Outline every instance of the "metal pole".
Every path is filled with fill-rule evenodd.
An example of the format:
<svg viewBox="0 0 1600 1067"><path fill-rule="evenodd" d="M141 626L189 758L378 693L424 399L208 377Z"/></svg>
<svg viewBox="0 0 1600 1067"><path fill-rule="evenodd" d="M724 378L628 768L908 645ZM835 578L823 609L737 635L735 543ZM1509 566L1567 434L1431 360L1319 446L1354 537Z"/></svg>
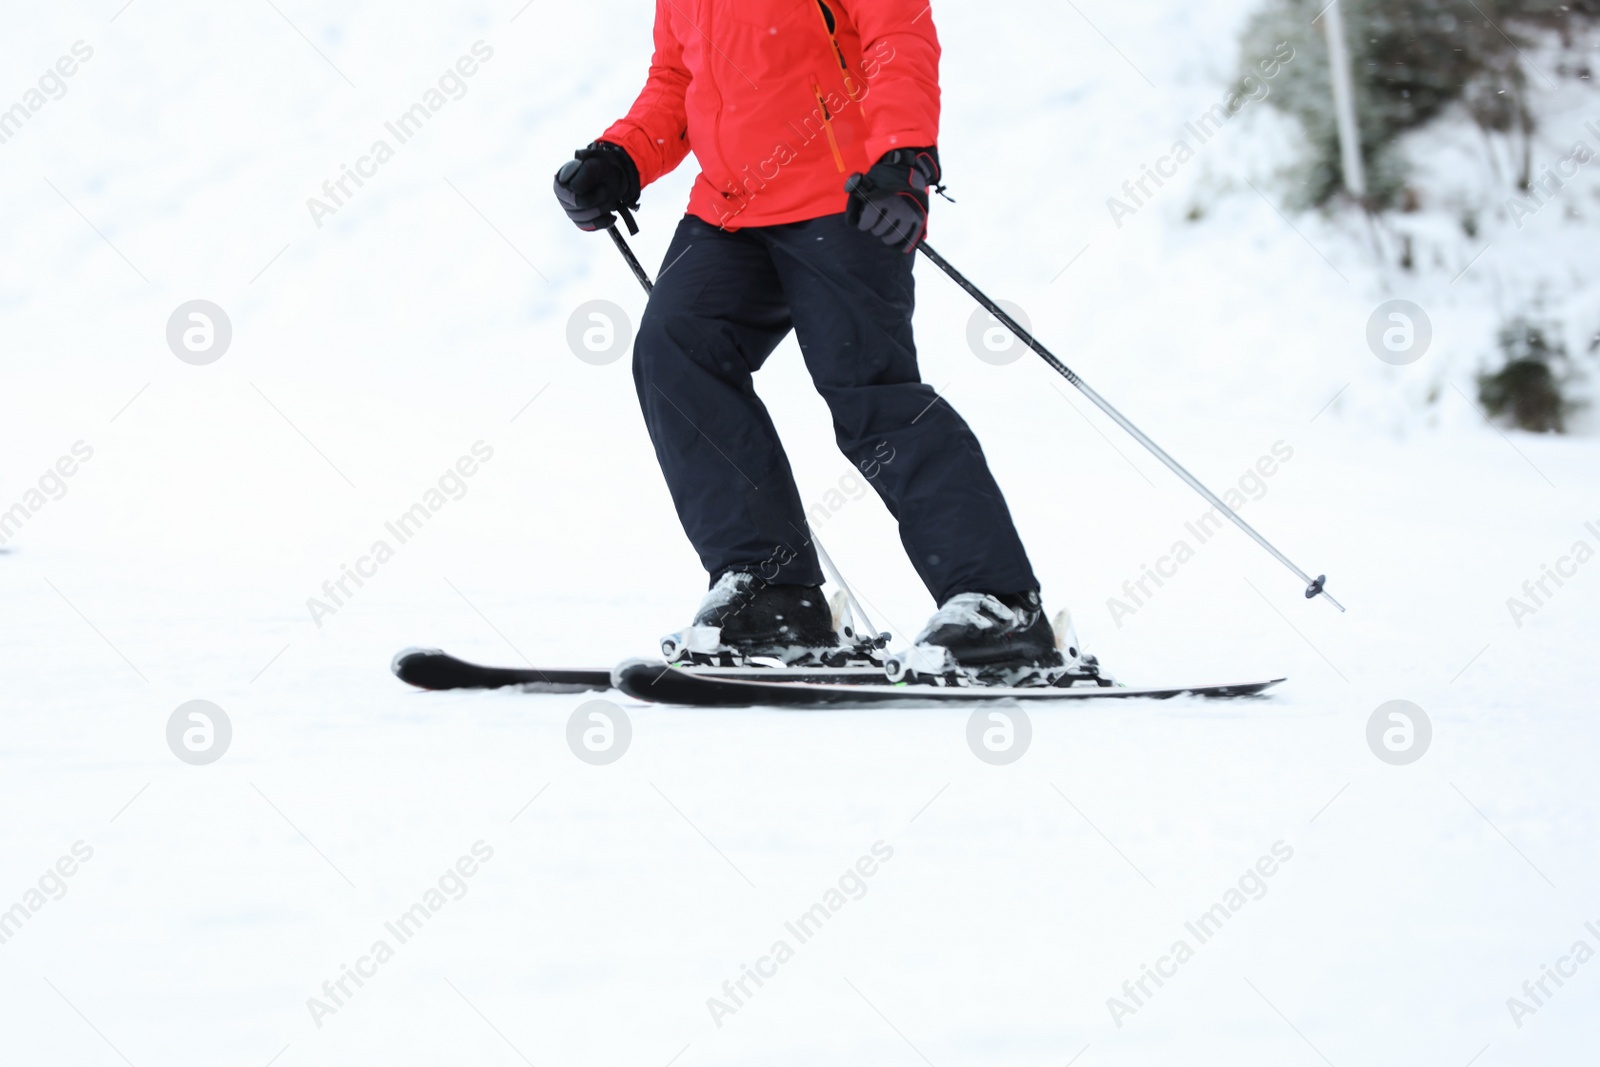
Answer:
<svg viewBox="0 0 1600 1067"><path fill-rule="evenodd" d="M1323 588L1327 577L1321 574L1314 579L1296 565L1116 409L1040 343L1033 336L924 241L917 246L922 252L1030 348L1198 493L1307 584L1305 595L1307 599L1321 595L1343 613L1346 609Z"/></svg>
<svg viewBox="0 0 1600 1067"><path fill-rule="evenodd" d="M637 279L648 294L653 293L653 285L647 273L637 259L614 222L606 229Z"/></svg>
<svg viewBox="0 0 1600 1067"><path fill-rule="evenodd" d="M856 615L864 625L870 640L874 640L879 636L879 632L857 599L851 586L847 583L816 535L812 532L811 539L818 552L820 559L829 575L843 590Z"/></svg>
<svg viewBox="0 0 1600 1067"><path fill-rule="evenodd" d="M1366 188L1349 59L1340 0L1333 0L1326 9L1324 29L1328 44L1332 92L1340 147L1343 180L1346 187L1359 201L1365 198Z"/></svg>

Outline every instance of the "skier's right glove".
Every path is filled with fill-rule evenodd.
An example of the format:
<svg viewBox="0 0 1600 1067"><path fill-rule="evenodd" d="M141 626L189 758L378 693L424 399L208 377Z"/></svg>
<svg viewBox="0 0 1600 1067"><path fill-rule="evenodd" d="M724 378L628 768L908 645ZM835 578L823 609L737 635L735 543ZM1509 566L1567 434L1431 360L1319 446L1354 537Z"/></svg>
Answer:
<svg viewBox="0 0 1600 1067"><path fill-rule="evenodd" d="M554 193L569 217L579 229L589 232L613 227L617 213L621 213L630 233L638 232L630 211L638 209L640 182L638 169L626 150L611 142L597 141L576 152L573 160L566 162L554 176Z"/></svg>

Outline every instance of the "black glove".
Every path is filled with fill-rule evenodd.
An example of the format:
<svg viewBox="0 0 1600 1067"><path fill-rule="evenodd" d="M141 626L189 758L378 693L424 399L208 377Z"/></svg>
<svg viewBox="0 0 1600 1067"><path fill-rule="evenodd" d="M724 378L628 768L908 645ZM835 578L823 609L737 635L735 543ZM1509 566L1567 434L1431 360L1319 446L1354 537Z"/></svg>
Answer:
<svg viewBox="0 0 1600 1067"><path fill-rule="evenodd" d="M614 212L622 214L630 233L638 232L629 211L637 210L640 192L640 180L637 167L625 149L609 142L597 141L575 153L574 159L564 164L555 176L554 191L564 210L579 229L589 232L612 227L616 220Z"/></svg>
<svg viewBox="0 0 1600 1067"><path fill-rule="evenodd" d="M943 191L938 182L941 172L936 147L898 149L887 153L864 174L850 175L845 187L850 196L846 212L847 222L882 239L887 244L901 246L904 252L912 252L925 234L929 207L928 188Z"/></svg>

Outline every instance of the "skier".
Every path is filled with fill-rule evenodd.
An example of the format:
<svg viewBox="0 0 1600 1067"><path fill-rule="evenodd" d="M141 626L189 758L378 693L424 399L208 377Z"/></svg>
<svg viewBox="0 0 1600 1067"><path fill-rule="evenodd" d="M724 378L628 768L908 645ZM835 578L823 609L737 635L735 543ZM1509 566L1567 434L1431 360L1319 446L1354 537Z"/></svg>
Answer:
<svg viewBox="0 0 1600 1067"><path fill-rule="evenodd" d="M718 628L721 647L798 663L839 644L821 588L823 576L788 460L751 378L792 327L816 387L830 407L838 446L871 483L898 522L903 547L939 607L916 642L948 664L985 672L1064 666L1030 562L976 437L956 411L919 377L912 331L914 250L926 232L930 190L942 191L938 144L940 46L924 0L657 0L651 72L632 109L558 171L554 193L580 230L604 230L637 208L641 189L675 168L692 149L701 168L649 299L635 342L633 373L644 418L682 525L711 578L693 625Z"/></svg>

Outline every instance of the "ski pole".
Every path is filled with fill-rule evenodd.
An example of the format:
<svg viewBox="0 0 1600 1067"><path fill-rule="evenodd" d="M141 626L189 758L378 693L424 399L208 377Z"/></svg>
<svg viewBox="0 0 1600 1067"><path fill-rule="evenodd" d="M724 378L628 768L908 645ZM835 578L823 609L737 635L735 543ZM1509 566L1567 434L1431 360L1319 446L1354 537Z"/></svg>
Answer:
<svg viewBox="0 0 1600 1067"><path fill-rule="evenodd" d="M622 256L648 295L653 291L653 285L648 275L633 253L614 221L607 229Z"/></svg>
<svg viewBox="0 0 1600 1067"><path fill-rule="evenodd" d="M857 599L851 586L847 583L818 538L813 533L810 538L817 549L820 561L830 577L843 591L856 616L860 619L868 634L875 638L881 635Z"/></svg>
<svg viewBox="0 0 1600 1067"><path fill-rule="evenodd" d="M1346 609L1325 590L1326 575L1320 575L1313 579L1279 550L1093 389L928 244L924 241L918 244L918 249L1049 365L1205 499L1302 580L1306 582L1305 596L1308 600L1321 595L1343 613Z"/></svg>

